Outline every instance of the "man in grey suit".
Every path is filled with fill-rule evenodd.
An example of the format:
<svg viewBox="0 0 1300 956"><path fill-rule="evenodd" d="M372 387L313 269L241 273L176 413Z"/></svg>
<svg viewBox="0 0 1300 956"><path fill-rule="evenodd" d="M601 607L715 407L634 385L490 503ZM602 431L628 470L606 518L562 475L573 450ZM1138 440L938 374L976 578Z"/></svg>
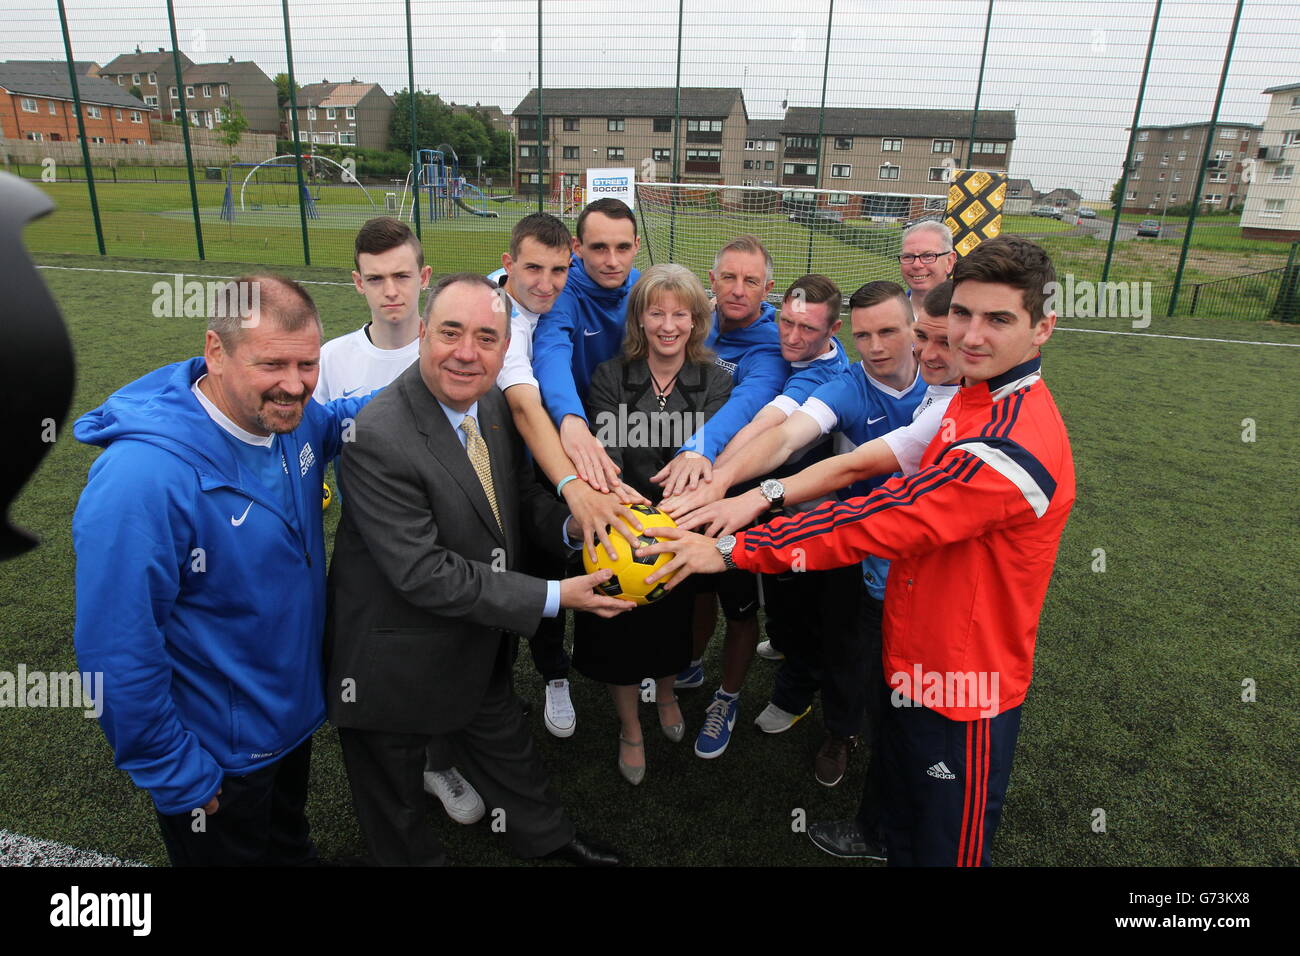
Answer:
<svg viewBox="0 0 1300 956"><path fill-rule="evenodd" d="M344 446L343 509L329 580L327 711L340 736L357 815L373 860L382 865L441 865L447 858L429 823L422 781L426 746L432 738L446 738L460 767L493 809L513 852L524 858L556 855L585 865L618 865L617 855L580 840L551 789L509 681L515 641L564 606L611 616L634 606L592 591L610 572L549 582L514 572L524 533L561 551L571 540L566 508L534 481L503 395L494 385L508 344L510 308L497 287L477 274L444 277L430 292L421 326L420 358L358 416L353 440Z"/></svg>

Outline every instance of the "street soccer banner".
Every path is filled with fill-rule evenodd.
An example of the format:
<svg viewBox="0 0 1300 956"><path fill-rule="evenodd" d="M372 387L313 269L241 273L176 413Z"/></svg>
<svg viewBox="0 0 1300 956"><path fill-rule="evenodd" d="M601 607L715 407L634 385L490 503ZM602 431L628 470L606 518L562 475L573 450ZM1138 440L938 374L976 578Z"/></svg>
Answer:
<svg viewBox="0 0 1300 956"><path fill-rule="evenodd" d="M622 200L629 208L635 210L635 168L587 168L586 173L587 202L592 202L598 199L610 197Z"/></svg>
<svg viewBox="0 0 1300 956"><path fill-rule="evenodd" d="M954 248L960 257L964 257L984 240L994 238L1001 233L1002 212L1007 186L1006 174L977 170L954 170L950 184L945 222L953 234Z"/></svg>

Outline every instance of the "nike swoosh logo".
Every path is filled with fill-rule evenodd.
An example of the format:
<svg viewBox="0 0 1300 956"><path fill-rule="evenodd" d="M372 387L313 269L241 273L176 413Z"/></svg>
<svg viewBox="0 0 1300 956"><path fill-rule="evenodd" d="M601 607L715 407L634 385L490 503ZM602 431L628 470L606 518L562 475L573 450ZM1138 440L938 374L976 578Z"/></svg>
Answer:
<svg viewBox="0 0 1300 956"><path fill-rule="evenodd" d="M880 417L873 419L868 418L867 423L868 425L873 424L882 420L887 416L880 416Z"/></svg>
<svg viewBox="0 0 1300 956"><path fill-rule="evenodd" d="M341 392L341 397L346 398L361 390L362 387L357 387L350 390L345 390Z"/></svg>
<svg viewBox="0 0 1300 956"><path fill-rule="evenodd" d="M250 501L242 515L237 519L232 515L230 519L232 526L237 527L241 526L244 522L251 508L253 502Z"/></svg>
<svg viewBox="0 0 1300 956"><path fill-rule="evenodd" d="M584 330L584 336L592 336L600 334L601 330Z"/></svg>

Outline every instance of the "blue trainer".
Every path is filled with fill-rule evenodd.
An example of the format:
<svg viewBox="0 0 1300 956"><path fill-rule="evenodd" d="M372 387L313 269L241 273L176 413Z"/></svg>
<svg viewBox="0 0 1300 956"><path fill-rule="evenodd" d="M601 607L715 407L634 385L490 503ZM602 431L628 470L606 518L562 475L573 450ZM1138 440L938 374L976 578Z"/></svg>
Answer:
<svg viewBox="0 0 1300 956"><path fill-rule="evenodd" d="M674 683L675 689L688 689L701 687L704 682L704 673L702 664L697 665L690 665L677 676Z"/></svg>
<svg viewBox="0 0 1300 956"><path fill-rule="evenodd" d="M721 756L727 747L738 716L739 698L729 699L720 692L715 692L714 697L706 710L704 722L695 745L695 755L705 759L711 759Z"/></svg>

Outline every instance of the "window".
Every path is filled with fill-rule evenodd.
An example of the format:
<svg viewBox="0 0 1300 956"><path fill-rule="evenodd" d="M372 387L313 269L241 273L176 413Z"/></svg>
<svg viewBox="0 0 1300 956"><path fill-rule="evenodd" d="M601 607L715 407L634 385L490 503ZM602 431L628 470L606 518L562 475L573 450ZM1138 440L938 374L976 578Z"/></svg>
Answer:
<svg viewBox="0 0 1300 956"><path fill-rule="evenodd" d="M750 159L744 160L742 165L744 170L751 170L755 169L755 161Z"/></svg>
<svg viewBox="0 0 1300 956"><path fill-rule="evenodd" d="M27 140L38 142L42 142L44 138L43 133L36 131L29 131L24 135Z"/></svg>
<svg viewBox="0 0 1300 956"><path fill-rule="evenodd" d="M1260 214L1265 217L1276 218L1281 217L1285 208L1285 201L1281 199L1271 199L1265 201L1264 208Z"/></svg>
<svg viewBox="0 0 1300 956"><path fill-rule="evenodd" d="M1245 142L1249 141L1251 133L1250 130L1243 129L1241 132L1241 141Z"/></svg>
<svg viewBox="0 0 1300 956"><path fill-rule="evenodd" d="M1217 204L1221 202L1222 198L1222 194L1216 194L1213 193L1207 194L1203 197L1203 202L1207 204Z"/></svg>
<svg viewBox="0 0 1300 956"><path fill-rule="evenodd" d="M673 117L655 117L653 120L653 132L660 133L671 133L673 130Z"/></svg>
<svg viewBox="0 0 1300 956"><path fill-rule="evenodd" d="M1175 131L1171 130L1166 131L1164 139L1167 141L1172 141L1174 137L1174 132Z"/></svg>
<svg viewBox="0 0 1300 956"><path fill-rule="evenodd" d="M95 106L85 106L85 113L88 118L101 119L102 115L101 110Z"/></svg>
<svg viewBox="0 0 1300 956"><path fill-rule="evenodd" d="M687 132L722 132L723 126L723 120L693 119L688 119L687 124Z"/></svg>
<svg viewBox="0 0 1300 956"><path fill-rule="evenodd" d="M35 99L31 98L21 98L20 104L23 111L35 113L38 112L37 103Z"/></svg>
<svg viewBox="0 0 1300 956"><path fill-rule="evenodd" d="M212 88L210 84L204 84L202 87L202 93L203 97L208 98L212 97Z"/></svg>
<svg viewBox="0 0 1300 956"><path fill-rule="evenodd" d="M721 151L714 149L686 149L686 162L721 162Z"/></svg>
<svg viewBox="0 0 1300 956"><path fill-rule="evenodd" d="M1141 163L1144 158L1144 152L1136 152L1134 155L1134 163Z"/></svg>
<svg viewBox="0 0 1300 956"><path fill-rule="evenodd" d="M577 118L563 118L563 131L570 132L575 132L580 130L580 120Z"/></svg>
<svg viewBox="0 0 1300 956"><path fill-rule="evenodd" d="M114 119L119 122L123 121L123 113L121 109L114 109Z"/></svg>
<svg viewBox="0 0 1300 956"><path fill-rule="evenodd" d="M57 102L53 100L49 100L48 105L49 115L56 116L58 115L58 111Z"/></svg>
<svg viewBox="0 0 1300 956"><path fill-rule="evenodd" d="M900 138L884 138L881 142L881 151L901 151L903 140Z"/></svg>
<svg viewBox="0 0 1300 956"><path fill-rule="evenodd" d="M1158 181L1165 181L1167 173L1161 171L1158 176Z"/></svg>
<svg viewBox="0 0 1300 956"><path fill-rule="evenodd" d="M609 118L607 121L607 131L612 132L621 132L625 130L625 120L620 118Z"/></svg>
<svg viewBox="0 0 1300 956"><path fill-rule="evenodd" d="M853 137L835 137L834 144L834 148L838 150L851 150L853 147Z"/></svg>
<svg viewBox="0 0 1300 956"><path fill-rule="evenodd" d="M901 169L899 166L888 164L882 164L879 168L879 174L878 178L882 180L895 180L899 179Z"/></svg>
<svg viewBox="0 0 1300 956"><path fill-rule="evenodd" d="M1131 178L1133 180L1137 180L1141 178L1140 170L1136 170L1132 173Z"/></svg>
<svg viewBox="0 0 1300 956"><path fill-rule="evenodd" d="M1187 155L1186 150L1180 150L1177 157L1178 161L1181 162L1185 161Z"/></svg>
<svg viewBox="0 0 1300 956"><path fill-rule="evenodd" d="M816 164L790 163L785 163L783 169L784 175L792 176L796 175L801 176L817 176L817 170Z"/></svg>
<svg viewBox="0 0 1300 956"><path fill-rule="evenodd" d="M538 119L534 116L520 117L518 125L520 137L536 138L538 131Z"/></svg>
<svg viewBox="0 0 1300 956"><path fill-rule="evenodd" d="M316 110L313 108L309 108L307 111L307 116L310 121L314 121L317 117Z"/></svg>
<svg viewBox="0 0 1300 956"><path fill-rule="evenodd" d="M625 152L623 147L607 147L607 160L614 161L623 161L625 157Z"/></svg>
<svg viewBox="0 0 1300 956"><path fill-rule="evenodd" d="M1005 155L1008 145L1004 142L976 141L973 145L973 154L984 154Z"/></svg>
<svg viewBox="0 0 1300 956"><path fill-rule="evenodd" d="M102 136L91 136L91 142L97 144L102 144L106 142L105 138Z"/></svg>
<svg viewBox="0 0 1300 956"><path fill-rule="evenodd" d="M742 181L742 185L746 187L752 187L756 185L755 181L752 179L746 179Z"/></svg>
<svg viewBox="0 0 1300 956"><path fill-rule="evenodd" d="M831 168L831 178L850 178L852 173L852 166L849 164L833 164Z"/></svg>
<svg viewBox="0 0 1300 956"><path fill-rule="evenodd" d="M229 96L229 89L228 85L223 83L218 85L218 92L219 96L225 98Z"/></svg>
<svg viewBox="0 0 1300 956"><path fill-rule="evenodd" d="M350 120L355 120L355 108L351 107L345 108L345 119Z"/></svg>
<svg viewBox="0 0 1300 956"><path fill-rule="evenodd" d="M144 97L144 101L147 106L157 108L159 104L158 97L154 95L148 95Z"/></svg>
<svg viewBox="0 0 1300 956"><path fill-rule="evenodd" d="M950 174L948 167L930 167L928 171L927 181L932 182L944 183L949 181Z"/></svg>
<svg viewBox="0 0 1300 956"><path fill-rule="evenodd" d="M335 142L335 132L319 132L314 134L312 142L327 145L333 145Z"/></svg>
<svg viewBox="0 0 1300 956"><path fill-rule="evenodd" d="M351 132L340 132L338 135L338 140L340 145L356 145L356 134Z"/></svg>
<svg viewBox="0 0 1300 956"><path fill-rule="evenodd" d="M142 122L142 114L138 111L133 110L130 114L130 121L133 123L138 124Z"/></svg>
<svg viewBox="0 0 1300 956"><path fill-rule="evenodd" d="M849 201L849 195L846 193L830 193L828 199L828 205L847 205Z"/></svg>
<svg viewBox="0 0 1300 956"><path fill-rule="evenodd" d="M939 154L951 154L953 150L953 140L949 139L936 139L932 141L932 153Z"/></svg>
<svg viewBox="0 0 1300 956"><path fill-rule="evenodd" d="M1184 129L1181 137L1185 140L1190 140L1191 131L1188 129Z"/></svg>
<svg viewBox="0 0 1300 956"><path fill-rule="evenodd" d="M764 169L768 171L774 171L775 164L773 160L764 160Z"/></svg>
<svg viewBox="0 0 1300 956"><path fill-rule="evenodd" d="M169 96L174 99L178 98L178 88L175 86L171 86L169 89Z"/></svg>
<svg viewBox="0 0 1300 956"><path fill-rule="evenodd" d="M1289 111L1294 112L1300 111L1300 95L1296 95L1292 97Z"/></svg>
<svg viewBox="0 0 1300 956"><path fill-rule="evenodd" d="M125 75L118 75L116 78L118 86L125 86Z"/></svg>
<svg viewBox="0 0 1300 956"><path fill-rule="evenodd" d="M756 144L755 140L750 139L745 141L744 149L747 151L751 151L755 150L759 148Z"/></svg>
<svg viewBox="0 0 1300 956"><path fill-rule="evenodd" d="M146 141L142 138L138 138L134 140L134 145L146 145Z"/></svg>
<svg viewBox="0 0 1300 956"><path fill-rule="evenodd" d="M147 77L148 83L156 86L157 82L157 74L154 72L148 72Z"/></svg>
<svg viewBox="0 0 1300 956"><path fill-rule="evenodd" d="M1291 164L1286 165L1280 165L1273 170L1271 181L1276 182L1291 182L1294 175L1295 166Z"/></svg>
<svg viewBox="0 0 1300 956"><path fill-rule="evenodd" d="M1169 161L1169 154L1164 152L1161 156L1160 165L1163 166L1167 166Z"/></svg>
<svg viewBox="0 0 1300 956"><path fill-rule="evenodd" d="M1235 130L1231 129L1224 129L1220 131L1220 139L1230 139L1234 140L1237 139L1237 134Z"/></svg>
<svg viewBox="0 0 1300 956"><path fill-rule="evenodd" d="M1182 177L1180 172L1175 172L1172 177L1173 182L1180 182Z"/></svg>
<svg viewBox="0 0 1300 956"><path fill-rule="evenodd" d="M336 108L326 108L326 119L331 121L336 120Z"/></svg>
<svg viewBox="0 0 1300 956"><path fill-rule="evenodd" d="M566 160L575 160L579 159L579 147L575 146L562 146L562 158Z"/></svg>
<svg viewBox="0 0 1300 956"><path fill-rule="evenodd" d="M1149 137L1149 131L1141 131L1138 135L1138 141L1143 142L1147 141Z"/></svg>
<svg viewBox="0 0 1300 956"><path fill-rule="evenodd" d="M532 158L536 158L539 154L539 147L530 145L521 145L519 148L519 155L521 159Z"/></svg>
<svg viewBox="0 0 1300 956"><path fill-rule="evenodd" d="M775 151L777 143L777 140L765 140L765 151Z"/></svg>
<svg viewBox="0 0 1300 956"><path fill-rule="evenodd" d="M1132 190L1127 192L1125 197L1126 201L1133 201L1137 199L1137 192Z"/></svg>
<svg viewBox="0 0 1300 956"><path fill-rule="evenodd" d="M222 111L218 108L213 110L213 120L215 124L220 124L222 121Z"/></svg>
<svg viewBox="0 0 1300 956"><path fill-rule="evenodd" d="M1283 134L1282 147L1287 147L1295 145L1300 141L1300 131L1293 130L1284 132Z"/></svg>
<svg viewBox="0 0 1300 956"><path fill-rule="evenodd" d="M817 138L814 136L786 136L786 150L793 149L816 150L818 146Z"/></svg>
<svg viewBox="0 0 1300 956"><path fill-rule="evenodd" d="M1169 201L1172 203L1177 201L1179 194L1176 192L1170 192L1169 197Z"/></svg>
<svg viewBox="0 0 1300 956"><path fill-rule="evenodd" d="M671 159L671 149L657 148L652 151L652 158L657 162L669 162Z"/></svg>
<svg viewBox="0 0 1300 956"><path fill-rule="evenodd" d="M196 126L201 125L200 114L198 111L191 111L189 114L189 121L191 125Z"/></svg>
<svg viewBox="0 0 1300 956"><path fill-rule="evenodd" d="M185 95L187 99L193 98L195 94L193 85L186 85L185 90Z"/></svg>
<svg viewBox="0 0 1300 956"><path fill-rule="evenodd" d="M140 81L140 73L132 73L132 85L139 85Z"/></svg>

